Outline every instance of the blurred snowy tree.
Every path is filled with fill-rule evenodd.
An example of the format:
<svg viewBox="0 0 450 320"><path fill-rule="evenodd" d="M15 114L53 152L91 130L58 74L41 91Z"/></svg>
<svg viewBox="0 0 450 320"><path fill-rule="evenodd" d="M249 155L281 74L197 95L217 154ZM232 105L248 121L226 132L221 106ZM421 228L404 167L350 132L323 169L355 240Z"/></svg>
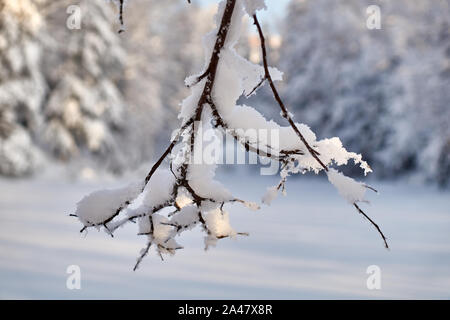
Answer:
<svg viewBox="0 0 450 320"><path fill-rule="evenodd" d="M391 177L408 172L416 172L420 178L446 183L449 179L449 93L444 88L450 88L449 67L449 1L438 1L428 4L418 1L402 1L389 2L352 0L348 1L328 1L324 0L306 1L293 0L290 4L285 27L281 63L288 77L286 92L288 103L299 113L301 119L311 124L321 136L330 135L339 135L345 144L364 154L379 176ZM369 30L366 26L366 8L376 3L381 6L382 30Z"/></svg>
<svg viewBox="0 0 450 320"><path fill-rule="evenodd" d="M62 0L57 2L21 0L17 1L2 1L0 40L2 65L0 71L0 153L1 163L0 174L18 176L33 172L42 154L58 160L93 165L99 164L105 169L117 172L134 167L152 157L155 140L170 137L170 123L175 121L181 98L188 90L182 86L185 77L201 64L201 49L193 44L200 41L200 35L211 27L212 8L204 9L194 5L186 7L186 3L177 0L163 1L146 1L136 0L136 6L126 7L128 31L119 35L117 31L121 29L116 20L119 10L112 4L108 5L105 0L83 0L75 3L80 10L80 28L68 28L67 23L73 12L67 9L75 4L71 0Z"/></svg>
<svg viewBox="0 0 450 320"><path fill-rule="evenodd" d="M148 139L142 139L142 135L149 137L155 137L156 143L163 144L170 136L171 130L176 127L180 101L188 92L187 88L183 86L184 80L197 67L201 64L202 48L197 45L201 40L201 35L211 28L211 19L214 10L210 8L200 8L194 3L189 6L183 1L175 0L158 1L134 0L133 4L125 7L125 32L122 39L127 50L126 98L137 117L135 117L135 127L140 128L139 134L134 142L142 147L138 148L144 154L138 155L142 159L148 159L154 149L148 147Z"/></svg>
<svg viewBox="0 0 450 320"><path fill-rule="evenodd" d="M56 157L63 160L70 159L80 154L87 153L101 160L103 166L114 171L120 171L125 165L125 158L119 139L126 139L126 123L127 115L122 82L127 57L116 30L112 23L115 15L113 8L105 4L103 0L86 0L78 3L81 10L81 29L70 29L65 26L68 15L66 11L71 2L64 0L47 13L47 32L52 35L52 42L45 46L45 53L43 70L50 88L50 92L44 107L46 122L43 134L43 144Z"/></svg>
<svg viewBox="0 0 450 320"><path fill-rule="evenodd" d="M40 38L45 36L39 33L43 25L42 18L35 3L40 3L44 1L16 0L0 0L0 174L13 176L31 173L40 162L41 154L35 144L34 136L38 129L41 121L41 108L46 92L46 84L40 69L41 50L39 44Z"/></svg>
<svg viewBox="0 0 450 320"><path fill-rule="evenodd" d="M390 2L387 8L389 13L387 26L391 31L396 55L401 57L399 66L393 75L393 81L401 85L401 94L396 96L390 107L394 115L392 122L392 133L388 138L388 142L385 149L381 153L387 155L380 161L393 171L413 170L420 178L446 185L450 183L450 34L450 1L436 1L431 4L420 1L402 1ZM386 158L390 153L391 159Z"/></svg>
<svg viewBox="0 0 450 320"><path fill-rule="evenodd" d="M291 2L285 30L281 61L289 79L286 91L287 98L290 104L299 111L301 119L308 122L322 135L339 134L343 142L364 153L369 162L374 165L375 153L381 149L389 132L388 97L396 89L389 81L390 74L396 66L396 58L389 50L391 46L387 43L386 32L371 31L366 28L365 11L367 5L360 1L319 1ZM362 141L371 141L370 147Z"/></svg>
<svg viewBox="0 0 450 320"><path fill-rule="evenodd" d="M49 153L58 159L67 160L86 153L94 156L110 169L117 170L123 167L122 154L117 141L123 136L125 107L120 86L125 58L125 54L111 22L114 18L114 11L101 0L79 2L83 15L81 30L71 30L66 27L67 9L72 3L68 1L59 2L20 0L1 0L0 5L1 9L0 32L0 174L16 176L32 173L42 158L42 154Z"/></svg>

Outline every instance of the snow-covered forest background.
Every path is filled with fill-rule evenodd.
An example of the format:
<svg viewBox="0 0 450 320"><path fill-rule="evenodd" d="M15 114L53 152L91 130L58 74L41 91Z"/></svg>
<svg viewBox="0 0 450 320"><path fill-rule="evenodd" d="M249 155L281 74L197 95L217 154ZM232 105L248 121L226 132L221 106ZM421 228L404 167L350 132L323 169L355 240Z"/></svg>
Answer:
<svg viewBox="0 0 450 320"><path fill-rule="evenodd" d="M450 297L450 121L450 1L400 0L270 0L261 21L267 37L270 63L285 73L278 88L294 118L309 125L319 138L338 136L349 150L362 154L374 171L368 181L381 191L369 208L391 241L391 252L384 250L369 225L365 225L320 177L294 177L286 197L254 214L238 208L233 212L234 223L252 234L249 238L225 242L206 254L196 245L172 259L162 262L156 257L149 257L137 274L129 270L140 247L128 230L112 241L102 234L90 233L86 240L79 235L76 223L67 216L82 196L100 187L114 186L144 175L178 126L179 103L189 94L183 80L203 65L202 36L212 29L217 1L151 0L129 0L125 8L125 32L119 34L117 6L102 0L0 0L0 298L212 298L307 298L362 297L409 298ZM224 166L220 172L226 183L255 201L264 191L261 181L273 183L276 177L261 177L254 166ZM246 20L237 51L254 63L261 63L259 41L251 22ZM268 117L283 122L267 86L247 101ZM85 281L79 293L65 289L66 266L80 264ZM382 291L370 291L365 287L366 267L375 264L385 271ZM368 30L366 8L372 4L381 7L381 29ZM67 25L71 4L81 7L81 29L70 29ZM187 242L197 243L196 234L190 235Z"/></svg>

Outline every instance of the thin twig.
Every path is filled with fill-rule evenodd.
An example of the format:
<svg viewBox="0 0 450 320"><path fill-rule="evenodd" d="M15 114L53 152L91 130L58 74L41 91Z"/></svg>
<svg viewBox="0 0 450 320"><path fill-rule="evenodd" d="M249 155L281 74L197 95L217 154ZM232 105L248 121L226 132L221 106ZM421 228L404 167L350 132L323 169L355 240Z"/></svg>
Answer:
<svg viewBox="0 0 450 320"><path fill-rule="evenodd" d="M182 126L180 130L167 148L161 156L153 166L148 174L145 179L145 182L143 188L144 190L145 188L152 176L159 167L168 154L170 154L172 150L177 143L181 135L188 126L193 123L193 118L191 118Z"/></svg>
<svg viewBox="0 0 450 320"><path fill-rule="evenodd" d="M148 253L152 243L153 242L149 241L144 251L139 257L133 269L133 271L136 271L139 265L142 261L143 259Z"/></svg>
<svg viewBox="0 0 450 320"><path fill-rule="evenodd" d="M260 81L252 90L249 94L246 95L247 98L251 96L259 87L261 87L264 82L267 79L266 74Z"/></svg>
<svg viewBox="0 0 450 320"><path fill-rule="evenodd" d="M119 7L119 19L121 27L118 32L119 34L125 31L124 28L124 21L123 14L124 0L120 0Z"/></svg>
<svg viewBox="0 0 450 320"><path fill-rule="evenodd" d="M387 239L384 235L380 228L365 212L355 203L353 203L353 204L360 214L362 214L366 219L370 221L370 222L377 230L381 236L384 242L386 250L387 249L389 249L388 242L387 244Z"/></svg>

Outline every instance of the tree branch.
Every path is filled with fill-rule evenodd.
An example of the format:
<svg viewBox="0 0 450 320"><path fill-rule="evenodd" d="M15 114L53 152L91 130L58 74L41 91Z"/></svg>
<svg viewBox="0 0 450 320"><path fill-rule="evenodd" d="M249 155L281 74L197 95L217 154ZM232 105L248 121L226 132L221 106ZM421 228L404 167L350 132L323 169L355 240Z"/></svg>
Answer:
<svg viewBox="0 0 450 320"><path fill-rule="evenodd" d="M328 171L328 167L318 157L319 153L312 148L308 143L293 121L277 90L271 77L268 65L264 34L257 18L256 13L253 16L254 23L257 27L258 33L260 39L265 76L264 78L268 80L271 89L273 93L275 99L279 105L282 111L282 115L288 122L297 135L306 147L309 152L314 159L320 164L325 171Z"/></svg>
<svg viewBox="0 0 450 320"><path fill-rule="evenodd" d="M215 127L231 134L235 140L242 144L247 152L253 152L261 156L282 162L282 170L291 165L295 165L296 155L305 155L304 150L278 150L269 145L249 142L247 138L239 135L235 129L230 128L220 113L212 96L221 52L225 45L226 39L231 26L232 17L236 4L236 0L226 0L225 6L209 62L205 70L196 80L194 86L204 80L203 88L192 115L183 123L175 136L165 150L154 164L146 176L140 194L144 191L154 174L180 141L182 136L183 147L181 157L181 164L170 161L169 167L174 179L166 196L157 204L148 205L127 213L123 218L114 220L134 199L128 199L104 221L94 224L84 220L85 225L81 232L90 227L103 226L108 234L112 235L117 228L129 222L134 222L138 219L149 219L150 229L138 234L148 236L148 243L141 253L133 270L136 270L143 259L148 253L153 243L161 258L163 253L173 254L178 249L182 248L169 243L175 236L192 226L200 224L208 235L208 239L217 240L230 236L226 234L220 235L211 232L202 214L202 202L210 202L215 203L215 207L223 214L224 203L239 202L249 206L247 202L236 198L223 199L218 197L201 195L192 187L188 177L189 169L197 135L196 123L202 120L202 114L206 104L211 108L212 118L208 119ZM324 170L328 172L328 167L319 159L319 153L310 146L292 119L275 86L269 70L264 36L256 14L252 16L260 38L264 69L264 76L249 95L259 88L267 79L275 99L278 103L282 111L282 115L288 122L313 158L319 163ZM174 220L181 211L183 205L176 203L181 190L188 198L189 202L196 206L199 214L185 225L180 225ZM164 240L153 238L155 227L152 215L165 208L170 208L174 210L167 217L172 219L167 222L159 222L158 225L166 225L174 228ZM383 238L386 248L388 248L386 238L376 223L362 211L358 205L354 203L355 209L373 224ZM285 190L286 175L277 186L277 190ZM123 7L124 1L120 0L120 21L123 28ZM236 233L240 235L248 235L245 233ZM259 149L265 147L266 151Z"/></svg>
<svg viewBox="0 0 450 320"><path fill-rule="evenodd" d="M328 168L320 159L318 156L321 155L311 147L298 129L291 117L278 92L271 77L268 65L267 58L267 54L264 35L256 14L253 15L254 24L256 25L260 41L262 53L263 67L264 65L265 75L261 81L258 85L254 90L255 90L267 79L275 99L280 107L282 111L282 115L288 122L297 135L304 144L311 155L322 167L328 173ZM361 209L356 203L352 203L358 211L360 213L375 227L381 236L384 242L386 248L389 248L386 238L377 224L365 213ZM278 186L278 190L282 185L284 189L284 184L285 180L282 180ZM374 188L365 185L365 187L377 192Z"/></svg>

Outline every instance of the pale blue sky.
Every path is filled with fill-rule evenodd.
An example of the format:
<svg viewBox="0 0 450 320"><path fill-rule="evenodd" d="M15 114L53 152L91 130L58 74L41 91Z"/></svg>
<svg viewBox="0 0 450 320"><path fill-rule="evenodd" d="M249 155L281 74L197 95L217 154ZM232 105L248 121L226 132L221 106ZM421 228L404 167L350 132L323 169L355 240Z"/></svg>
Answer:
<svg viewBox="0 0 450 320"><path fill-rule="evenodd" d="M266 0L267 10L261 11L259 13L260 20L264 23L269 25L274 28L276 28L277 22L282 18L288 4L290 0ZM216 4L220 1L216 0L192 0L203 5Z"/></svg>

